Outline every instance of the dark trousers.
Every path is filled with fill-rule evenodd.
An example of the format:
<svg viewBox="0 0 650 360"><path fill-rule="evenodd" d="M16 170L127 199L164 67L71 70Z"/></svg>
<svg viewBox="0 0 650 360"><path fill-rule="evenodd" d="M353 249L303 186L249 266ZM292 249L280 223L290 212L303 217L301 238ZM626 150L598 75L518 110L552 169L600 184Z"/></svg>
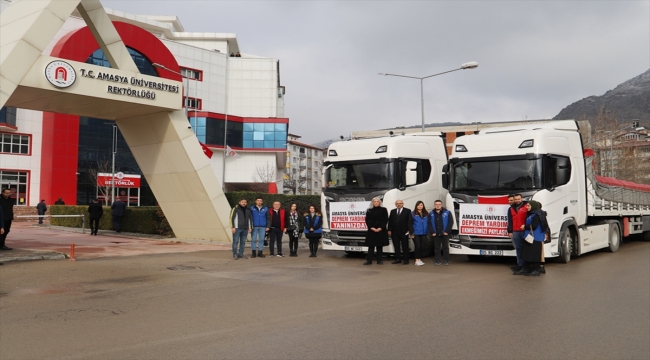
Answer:
<svg viewBox="0 0 650 360"><path fill-rule="evenodd" d="M8 234L9 234L12 222L12 220L4 220L4 234L0 235L0 247L6 246L5 245L5 241Z"/></svg>
<svg viewBox="0 0 650 360"><path fill-rule="evenodd" d="M277 241L277 246L278 254L282 254L282 239L283 233L282 229L276 228L271 228L269 232L269 239L270 243L269 246L270 250L270 254L273 255L274 253L275 244Z"/></svg>
<svg viewBox="0 0 650 360"><path fill-rule="evenodd" d="M309 237L309 243L310 251L312 254L316 254L318 248L320 237L316 236L318 237Z"/></svg>
<svg viewBox="0 0 650 360"><path fill-rule="evenodd" d="M409 257L409 245L408 236L402 232L392 232L391 236L393 244L395 251L395 259L397 260L402 259L403 261L407 261Z"/></svg>
<svg viewBox="0 0 650 360"><path fill-rule="evenodd" d="M118 232L121 232L121 224L123 216L113 216L113 220L114 230Z"/></svg>
<svg viewBox="0 0 650 360"><path fill-rule="evenodd" d="M383 246L379 245L377 246L369 246L368 248L367 261L372 262L375 253L375 249L376 247L377 258L377 262L382 261L383 251Z"/></svg>
<svg viewBox="0 0 650 360"><path fill-rule="evenodd" d="M40 212L38 212L39 218L39 224L43 224L43 217L42 215L46 214L43 212L38 211Z"/></svg>
<svg viewBox="0 0 650 360"><path fill-rule="evenodd" d="M298 236L294 236L294 235L293 231L289 231L288 236L289 234L289 239L290 253L292 253L297 254L298 242Z"/></svg>
<svg viewBox="0 0 650 360"><path fill-rule="evenodd" d="M413 242L414 240L415 254L415 258L417 259L421 259L422 257L422 245L427 239L427 235L414 235Z"/></svg>
<svg viewBox="0 0 650 360"><path fill-rule="evenodd" d="M441 254L445 262L449 262L449 236L447 235L445 236L433 236L435 259L436 264L441 262Z"/></svg>
<svg viewBox="0 0 650 360"><path fill-rule="evenodd" d="M97 234L99 226L99 221L101 220L97 218L90 218L90 224L91 234Z"/></svg>

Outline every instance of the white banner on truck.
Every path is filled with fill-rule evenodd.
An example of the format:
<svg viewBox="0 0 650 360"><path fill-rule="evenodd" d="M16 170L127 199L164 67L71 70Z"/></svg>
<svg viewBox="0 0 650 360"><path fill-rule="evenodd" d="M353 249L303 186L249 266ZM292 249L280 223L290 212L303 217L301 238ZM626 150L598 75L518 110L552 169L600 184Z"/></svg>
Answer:
<svg viewBox="0 0 650 360"><path fill-rule="evenodd" d="M484 204L460 204L460 217L459 221L460 227L459 235L465 235L483 237L508 237L507 230L507 213L510 205Z"/></svg>
<svg viewBox="0 0 650 360"><path fill-rule="evenodd" d="M335 230L343 230L347 229L356 230L368 230L365 221L365 215L370 203L369 201L365 201L361 202L330 202L330 229Z"/></svg>

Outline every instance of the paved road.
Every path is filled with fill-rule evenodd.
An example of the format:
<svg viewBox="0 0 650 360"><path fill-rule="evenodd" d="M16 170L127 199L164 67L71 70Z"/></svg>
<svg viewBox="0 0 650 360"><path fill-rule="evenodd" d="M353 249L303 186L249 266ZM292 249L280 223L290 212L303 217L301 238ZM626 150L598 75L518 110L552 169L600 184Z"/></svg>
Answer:
<svg viewBox="0 0 650 360"><path fill-rule="evenodd" d="M409 359L428 358L467 359L650 359L650 242L630 242L614 254L600 252L581 257L567 265L547 264L548 274L538 278L511 276L506 261L473 263L452 256L452 267L434 267L430 258L423 267L397 265L361 266L362 260L347 257L337 252L320 255L316 259L305 256L267 259L232 260L228 251L215 251L108 258L71 262L62 260L10 263L0 268L0 359L19 359Z"/></svg>

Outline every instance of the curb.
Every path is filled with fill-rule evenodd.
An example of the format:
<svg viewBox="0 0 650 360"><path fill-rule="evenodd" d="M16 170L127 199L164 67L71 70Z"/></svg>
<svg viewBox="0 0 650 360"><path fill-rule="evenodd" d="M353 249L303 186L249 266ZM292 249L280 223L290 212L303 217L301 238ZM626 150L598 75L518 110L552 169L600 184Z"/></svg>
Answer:
<svg viewBox="0 0 650 360"><path fill-rule="evenodd" d="M68 258L65 254L60 253L48 253L44 254L35 254L18 256L2 258L2 262L24 261L43 260L59 260Z"/></svg>

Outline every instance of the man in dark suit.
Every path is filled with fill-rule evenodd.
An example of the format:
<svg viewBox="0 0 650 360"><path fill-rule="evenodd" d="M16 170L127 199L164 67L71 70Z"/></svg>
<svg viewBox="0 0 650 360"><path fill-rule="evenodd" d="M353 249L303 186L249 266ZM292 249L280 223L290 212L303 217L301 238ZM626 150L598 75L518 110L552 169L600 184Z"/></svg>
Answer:
<svg viewBox="0 0 650 360"><path fill-rule="evenodd" d="M404 204L402 200L397 200L395 203L396 208L390 211L388 226L388 235L392 238L392 242L395 250L395 260L392 264L402 264L407 265L409 262L409 241L408 237L409 227L409 221L411 214L411 210L407 208L404 208Z"/></svg>
<svg viewBox="0 0 650 360"><path fill-rule="evenodd" d="M120 198L118 197L112 205L111 207L112 211L112 215L114 227L115 231L119 233L121 232L121 225L122 219L124 215L126 206L126 203L122 202Z"/></svg>
<svg viewBox="0 0 650 360"><path fill-rule="evenodd" d="M99 225L100 220L103 214L103 207L99 202L97 198L95 198L88 208L88 214L89 212L91 235L97 236Z"/></svg>

